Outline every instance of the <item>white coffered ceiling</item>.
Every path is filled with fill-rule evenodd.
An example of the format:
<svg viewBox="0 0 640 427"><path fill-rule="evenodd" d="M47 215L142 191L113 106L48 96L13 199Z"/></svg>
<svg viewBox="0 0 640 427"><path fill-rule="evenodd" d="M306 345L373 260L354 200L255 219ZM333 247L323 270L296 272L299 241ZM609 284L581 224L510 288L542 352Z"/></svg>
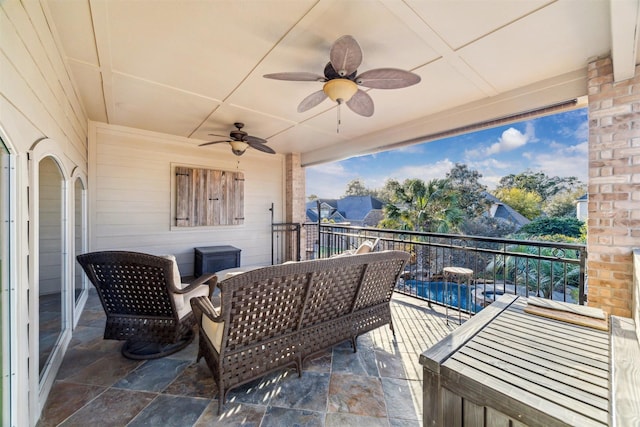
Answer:
<svg viewBox="0 0 640 427"><path fill-rule="evenodd" d="M44 9L55 30L85 109L91 120L155 131L189 138L194 145L213 139L208 133L227 135L237 121L246 123L246 132L269 140L269 145L279 153L300 152L305 166L423 140L429 135L554 104L587 95L586 68L589 60L613 52L616 73L632 72L637 61L638 0L190 0L43 0ZM340 133L336 132L337 107L328 100L304 113L296 112L300 100L323 86L318 82L295 82L264 79L263 74L287 71L323 72L333 40L348 33L356 38L365 54L359 71L384 67L404 68L422 76L420 84L397 90L368 90L375 104L375 115L366 119L343 107Z"/></svg>

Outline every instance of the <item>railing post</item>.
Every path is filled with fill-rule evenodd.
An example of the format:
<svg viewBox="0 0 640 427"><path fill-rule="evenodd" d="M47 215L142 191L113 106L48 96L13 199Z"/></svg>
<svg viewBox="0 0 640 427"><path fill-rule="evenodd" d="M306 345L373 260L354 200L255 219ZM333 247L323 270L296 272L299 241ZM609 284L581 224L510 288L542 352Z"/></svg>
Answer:
<svg viewBox="0 0 640 427"><path fill-rule="evenodd" d="M586 255L587 255L585 250L580 250L579 258L580 260L579 269L580 267L579 282L579 287L578 291L579 293L578 297L580 305L585 305L589 297L585 293L585 288L586 266Z"/></svg>

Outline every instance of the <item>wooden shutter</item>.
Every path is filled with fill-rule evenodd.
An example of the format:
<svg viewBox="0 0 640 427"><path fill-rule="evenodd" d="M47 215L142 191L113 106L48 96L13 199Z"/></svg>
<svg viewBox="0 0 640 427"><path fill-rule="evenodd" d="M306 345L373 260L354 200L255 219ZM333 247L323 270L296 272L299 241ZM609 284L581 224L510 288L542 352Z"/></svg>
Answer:
<svg viewBox="0 0 640 427"><path fill-rule="evenodd" d="M193 169L182 167L175 167L176 181L176 213L175 222L176 226L192 226L193 215L191 210L192 206L192 198L193 194L192 183L192 173Z"/></svg>
<svg viewBox="0 0 640 427"><path fill-rule="evenodd" d="M242 172L232 172L216 170L181 167L176 167L176 226L192 226L238 225L243 223L244 217L244 176Z"/></svg>
<svg viewBox="0 0 640 427"><path fill-rule="evenodd" d="M232 186L232 191L230 197L230 201L229 208L231 224L243 224L244 218L244 208L243 204L244 196L244 174L241 172L234 172L232 177L233 181Z"/></svg>

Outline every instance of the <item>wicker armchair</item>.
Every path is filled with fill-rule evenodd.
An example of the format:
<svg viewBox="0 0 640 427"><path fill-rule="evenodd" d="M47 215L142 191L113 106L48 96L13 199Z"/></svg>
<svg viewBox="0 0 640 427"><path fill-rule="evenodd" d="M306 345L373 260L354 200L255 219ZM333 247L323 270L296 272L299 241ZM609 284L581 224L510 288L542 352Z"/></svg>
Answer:
<svg viewBox="0 0 640 427"><path fill-rule="evenodd" d="M163 357L176 352L187 346L194 338L195 319L191 310L190 299L197 296L210 296L215 286L216 280L214 274L201 276L194 283L182 285L178 268L174 256L160 256L128 251L105 251L78 255L77 260L96 289L107 317L104 335L104 339L126 340L121 350L124 356L131 359L150 359Z"/></svg>

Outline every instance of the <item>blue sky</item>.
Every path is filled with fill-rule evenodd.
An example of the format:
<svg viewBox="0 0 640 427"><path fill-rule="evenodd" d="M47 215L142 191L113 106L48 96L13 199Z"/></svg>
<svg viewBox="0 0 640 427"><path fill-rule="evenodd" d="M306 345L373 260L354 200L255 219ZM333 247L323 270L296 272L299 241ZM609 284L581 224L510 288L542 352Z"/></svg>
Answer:
<svg viewBox="0 0 640 427"><path fill-rule="evenodd" d="M387 179L392 178L401 182L408 178L418 178L426 181L436 178L443 178L455 163L463 163L482 174L481 182L491 190L497 185L501 177L530 170L560 177L574 176L586 184L588 173L588 122L586 108L453 137L377 154L362 156L336 162L306 168L306 196L314 194L322 198L339 198L344 194L347 183L356 178L362 180L367 188L381 188Z"/></svg>

